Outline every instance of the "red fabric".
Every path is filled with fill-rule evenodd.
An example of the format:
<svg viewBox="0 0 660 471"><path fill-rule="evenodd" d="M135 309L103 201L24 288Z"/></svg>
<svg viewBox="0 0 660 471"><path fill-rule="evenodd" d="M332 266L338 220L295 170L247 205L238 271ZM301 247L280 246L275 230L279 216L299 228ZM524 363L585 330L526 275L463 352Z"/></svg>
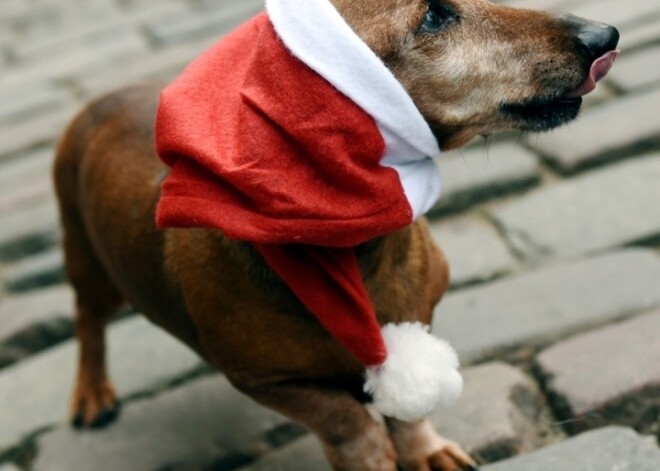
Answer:
<svg viewBox="0 0 660 471"><path fill-rule="evenodd" d="M332 246L352 246L408 225L413 217L396 171L379 165L385 150L384 141L373 119L326 81L289 53L277 36L267 16L263 13L217 44L197 60L171 85L163 91L157 121L157 150L164 161L172 167L170 176L164 183L156 220L160 227L217 227L233 239L265 243L304 243Z"/></svg>
<svg viewBox="0 0 660 471"><path fill-rule="evenodd" d="M327 248L303 245L276 245L254 244L257 250L286 284L292 287L298 298L315 316L323 326L365 365L370 366L378 365L384 362L387 353L374 310L363 282L353 248Z"/></svg>
<svg viewBox="0 0 660 471"><path fill-rule="evenodd" d="M384 361L385 350L376 318L359 271L353 246L410 224L413 215L396 171L379 165L386 147L375 120L289 52L277 36L266 14L262 14L240 27L191 64L177 80L163 91L157 117L156 142L158 153L171 170L163 185L156 218L159 227L215 227L231 238L252 242L259 252L321 323L367 366ZM278 244L314 244L296 247Z"/></svg>

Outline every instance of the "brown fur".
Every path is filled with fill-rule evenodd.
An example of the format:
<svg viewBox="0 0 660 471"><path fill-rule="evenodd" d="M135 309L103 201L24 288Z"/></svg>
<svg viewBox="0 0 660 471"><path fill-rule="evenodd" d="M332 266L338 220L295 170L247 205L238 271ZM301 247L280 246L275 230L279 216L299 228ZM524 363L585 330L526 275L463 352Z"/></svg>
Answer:
<svg viewBox="0 0 660 471"><path fill-rule="evenodd" d="M54 175L65 233L66 266L76 292L80 366L71 412L80 425L96 425L113 417L116 406L115 395L105 370L103 333L106 322L118 306L125 301L171 333L220 370L238 388L260 402L303 423L318 435L335 470L394 471L398 463L405 469L455 471L473 462L455 445L437 436L426 420L411 425L388 419L388 428L371 417L361 403L362 366L323 329L247 244L231 241L215 230L156 230L154 223L154 210L166 170L153 151L153 125L159 89L145 85L120 91L90 104L71 124L59 146ZM585 62L575 50L574 42L558 18L546 13L510 9L476 0L453 0L449 3L460 13L462 22L437 35L417 34L428 4L421 0L334 0L337 7L354 29L384 60L407 89L447 150L469 141L473 136L519 125L496 109L501 102L517 102L575 88L585 76ZM401 231L357 248L365 282L382 323L412 320L431 322L432 310L448 286L448 269L441 251L432 241L424 219Z"/></svg>

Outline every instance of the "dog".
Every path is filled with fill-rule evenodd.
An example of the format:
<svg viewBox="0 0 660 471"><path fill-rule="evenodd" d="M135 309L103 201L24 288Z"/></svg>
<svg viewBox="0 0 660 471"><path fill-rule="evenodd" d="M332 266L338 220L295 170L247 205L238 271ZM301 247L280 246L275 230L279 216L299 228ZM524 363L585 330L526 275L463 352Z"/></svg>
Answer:
<svg viewBox="0 0 660 471"><path fill-rule="evenodd" d="M453 471L474 468L475 463L459 446L437 435L428 420L407 422L387 417L382 422L373 418L363 404L369 400L362 390L362 366L309 314L249 243L230 239L217 230L202 228L158 230L153 219L162 183L169 172L154 151L154 126L160 87L145 85L123 89L91 103L75 117L59 144L53 172L63 228L66 271L76 293L77 338L80 346L79 369L71 407L72 422L85 428L103 425L114 418L119 404L105 365L104 327L115 311L125 302L176 337L224 374L236 388L263 404L305 425L318 436L333 469L356 471ZM567 15L507 7L480 0L328 0L362 41L381 59L414 101L443 151L461 147L476 137L507 129L541 132L568 123L578 115L582 99L611 68L619 35L616 28ZM365 243L355 248L365 283L381 324L394 321L430 323L433 309L448 287L449 269L441 249L434 242L422 217L407 227Z"/></svg>

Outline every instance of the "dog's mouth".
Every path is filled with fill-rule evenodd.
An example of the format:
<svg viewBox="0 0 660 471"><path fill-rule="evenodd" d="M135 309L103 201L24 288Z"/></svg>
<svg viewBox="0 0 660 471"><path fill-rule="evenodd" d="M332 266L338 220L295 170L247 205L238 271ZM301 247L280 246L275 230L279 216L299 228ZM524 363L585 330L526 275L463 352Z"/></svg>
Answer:
<svg viewBox="0 0 660 471"><path fill-rule="evenodd" d="M527 131L539 132L551 130L576 118L579 112L582 102L582 97L594 91L597 83L608 74L620 52L613 49L594 61L586 78L578 87L566 93L551 97L537 97L522 103L501 104L500 109L501 113L517 122L517 128Z"/></svg>

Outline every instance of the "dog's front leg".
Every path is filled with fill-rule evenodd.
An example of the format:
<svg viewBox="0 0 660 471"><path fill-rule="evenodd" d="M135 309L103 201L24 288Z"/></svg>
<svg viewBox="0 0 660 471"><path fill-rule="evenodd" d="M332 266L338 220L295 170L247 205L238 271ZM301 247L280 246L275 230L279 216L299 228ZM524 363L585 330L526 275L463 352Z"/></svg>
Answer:
<svg viewBox="0 0 660 471"><path fill-rule="evenodd" d="M235 385L240 389L262 404L279 412L306 426L320 438L330 464L338 471L396 471L396 453L385 426L372 418L364 406L345 391L328 389L312 384L297 384L287 383L255 388L247 388Z"/></svg>
<svg viewBox="0 0 660 471"><path fill-rule="evenodd" d="M405 471L453 471L476 470L475 463L458 445L439 436L428 419L410 423L390 418L386 418L391 437L398 453L400 466Z"/></svg>

